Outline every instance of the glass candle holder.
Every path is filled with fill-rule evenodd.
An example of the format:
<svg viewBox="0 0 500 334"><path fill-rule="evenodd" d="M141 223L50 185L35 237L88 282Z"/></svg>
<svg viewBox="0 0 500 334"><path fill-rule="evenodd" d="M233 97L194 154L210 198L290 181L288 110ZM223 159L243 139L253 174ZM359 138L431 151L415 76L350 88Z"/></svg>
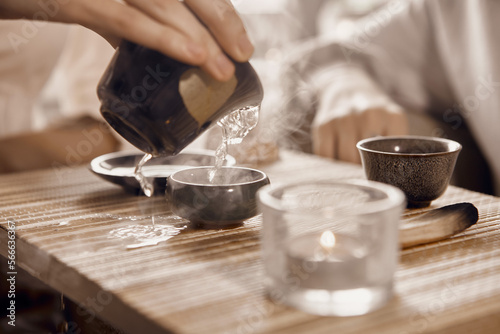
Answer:
<svg viewBox="0 0 500 334"><path fill-rule="evenodd" d="M258 192L258 203L263 215L262 249L266 275L267 290L271 299L292 306L309 313L328 316L348 316L365 314L382 306L391 298L393 289L393 278L398 262L399 247L398 242L399 220L405 205L405 195L395 187L377 182L362 180L338 181L322 180L309 182L300 182L273 187L265 186Z"/></svg>

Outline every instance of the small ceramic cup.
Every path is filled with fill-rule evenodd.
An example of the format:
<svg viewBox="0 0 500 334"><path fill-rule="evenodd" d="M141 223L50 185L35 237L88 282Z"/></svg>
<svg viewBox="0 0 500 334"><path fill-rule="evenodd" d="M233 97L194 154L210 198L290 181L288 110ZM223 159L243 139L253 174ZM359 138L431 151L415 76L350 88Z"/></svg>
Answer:
<svg viewBox="0 0 500 334"><path fill-rule="evenodd" d="M255 169L243 167L221 167L213 179L211 179L212 166L204 166L184 169L171 174L167 180L166 195L173 213L179 216L190 220L196 227L205 228L221 228L239 226L245 220L258 214L256 198L256 192L263 186L269 184L269 179L265 173Z"/></svg>
<svg viewBox="0 0 500 334"><path fill-rule="evenodd" d="M390 184L401 189L406 195L408 208L424 207L429 206L431 202L441 196L447 188L453 172L457 158L461 149L461 145L454 141L441 138L417 136L394 136L392 137L374 137L359 141L357 147L360 153L363 166L367 179Z"/></svg>

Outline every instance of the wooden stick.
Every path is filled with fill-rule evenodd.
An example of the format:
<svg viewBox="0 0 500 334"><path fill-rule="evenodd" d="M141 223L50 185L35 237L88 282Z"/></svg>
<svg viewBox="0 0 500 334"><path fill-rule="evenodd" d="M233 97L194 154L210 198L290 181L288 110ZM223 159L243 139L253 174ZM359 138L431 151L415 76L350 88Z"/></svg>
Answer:
<svg viewBox="0 0 500 334"><path fill-rule="evenodd" d="M448 238L455 234L459 233L478 222L478 212L476 207L470 203L458 203L430 211L415 218L403 219L403 223L399 235L401 247L405 248L437 241Z"/></svg>

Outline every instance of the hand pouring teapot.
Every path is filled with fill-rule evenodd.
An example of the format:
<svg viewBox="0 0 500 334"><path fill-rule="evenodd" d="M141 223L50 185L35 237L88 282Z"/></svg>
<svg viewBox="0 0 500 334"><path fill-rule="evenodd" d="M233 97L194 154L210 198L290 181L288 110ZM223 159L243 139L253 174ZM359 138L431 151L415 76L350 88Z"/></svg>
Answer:
<svg viewBox="0 0 500 334"><path fill-rule="evenodd" d="M225 82L220 82L212 78L198 67L185 64L172 59L158 52L128 41L123 41L116 51L100 81L97 92L101 103L101 113L104 118L122 137L141 150L154 156L175 155L220 119L235 110L251 106L260 106L263 96L263 89L257 74L249 62L241 63L235 62L235 73L231 79Z"/></svg>

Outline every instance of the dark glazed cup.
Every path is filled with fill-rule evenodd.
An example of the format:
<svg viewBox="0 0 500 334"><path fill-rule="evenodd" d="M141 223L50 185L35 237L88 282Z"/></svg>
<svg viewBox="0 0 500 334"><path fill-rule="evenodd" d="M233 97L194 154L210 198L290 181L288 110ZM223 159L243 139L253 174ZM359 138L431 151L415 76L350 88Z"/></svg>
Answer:
<svg viewBox="0 0 500 334"><path fill-rule="evenodd" d="M247 107L260 106L263 96L262 86L256 73L249 63L235 63L235 75L226 82L220 82L212 78L198 67L187 65L174 60L158 52L124 40L120 45L100 81L97 92L101 103L101 114L105 119L122 137L141 150L154 156L175 155L221 118L233 111Z"/></svg>
<svg viewBox="0 0 500 334"><path fill-rule="evenodd" d="M173 213L189 220L198 227L207 228L220 228L238 226L245 220L258 214L256 195L257 191L263 186L269 184L269 180L266 174L259 170L243 167L221 167L213 183L208 179L213 167L208 166L184 169L173 173L167 180L167 186L166 195Z"/></svg>
<svg viewBox="0 0 500 334"><path fill-rule="evenodd" d="M406 195L409 208L424 207L429 206L431 202L441 196L447 188L454 169L457 158L461 149L461 145L454 141L440 138L416 136L401 136L397 137L377 137L365 139L357 143L357 147L360 153L365 174L368 179L393 185L401 189Z"/></svg>

